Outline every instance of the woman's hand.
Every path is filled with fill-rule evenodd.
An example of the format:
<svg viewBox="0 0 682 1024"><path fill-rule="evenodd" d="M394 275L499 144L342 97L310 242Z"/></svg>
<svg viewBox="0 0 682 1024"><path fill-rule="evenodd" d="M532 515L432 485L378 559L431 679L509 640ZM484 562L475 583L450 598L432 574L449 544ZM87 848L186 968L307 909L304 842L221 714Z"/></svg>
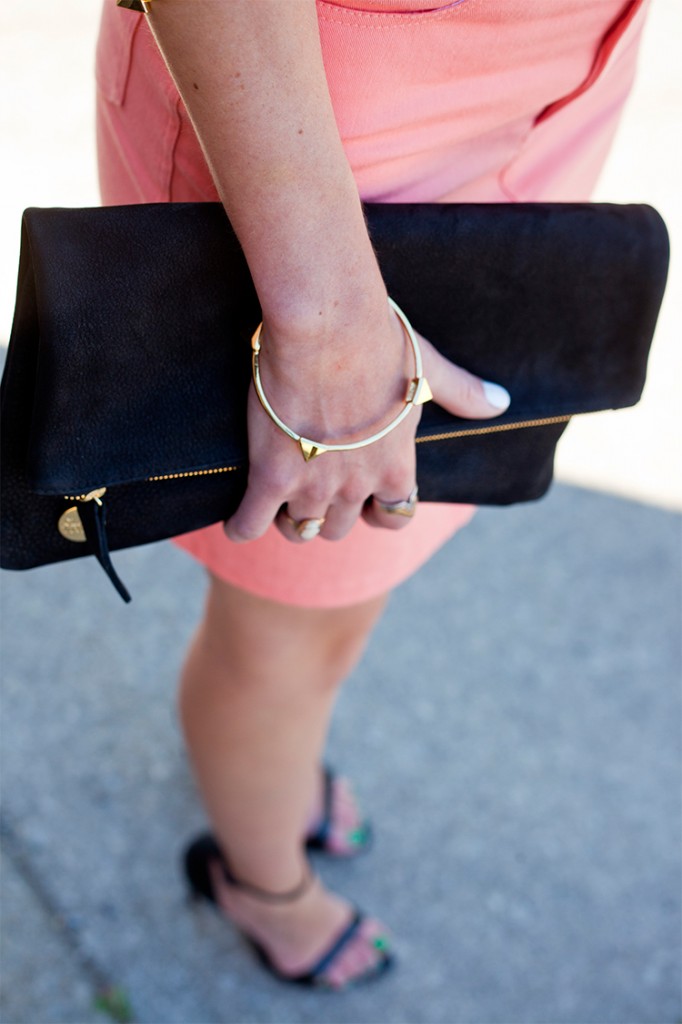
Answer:
<svg viewBox="0 0 682 1024"><path fill-rule="evenodd" d="M250 470L247 491L239 508L226 525L226 534L236 543L259 538L274 521L284 536L294 542L305 542L296 525L305 520L321 520L320 536L335 541L346 535L361 515L373 526L399 530L408 525L410 517L389 512L380 505L407 501L416 483L415 435L420 416L418 406L385 438L357 451L325 453L306 463L298 444L280 430L263 409L252 385L249 400L249 436ZM271 405L282 420L303 436L328 443L347 443L367 437L391 421L403 405L408 380L414 376L414 357L397 317L387 307L372 329L344 326L333 339L320 328L318 338L292 344L264 325L261 359L263 385ZM474 419L498 416L510 403L505 389L485 383L442 357L430 343L419 336L425 376L438 403L452 414Z"/></svg>

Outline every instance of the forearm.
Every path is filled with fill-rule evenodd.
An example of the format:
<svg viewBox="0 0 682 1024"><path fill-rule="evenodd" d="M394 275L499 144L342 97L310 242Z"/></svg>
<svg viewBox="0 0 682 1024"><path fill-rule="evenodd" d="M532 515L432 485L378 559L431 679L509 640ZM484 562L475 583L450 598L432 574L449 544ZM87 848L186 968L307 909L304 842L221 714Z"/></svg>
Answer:
<svg viewBox="0 0 682 1024"><path fill-rule="evenodd" d="M161 0L150 15L152 28L199 136L220 195L245 252L267 320L287 333L306 335L315 326L318 333L334 326L344 308L365 309L371 318L384 288L367 235L355 184L339 138L324 74L314 0Z"/></svg>
<svg viewBox="0 0 682 1024"><path fill-rule="evenodd" d="M243 247L263 308L262 362L268 399L283 423L302 435L322 442L346 444L365 439L393 420L404 406L407 381L415 368L400 322L390 313L385 287L369 240L355 183L338 134L323 65L314 0L158 0L149 16L152 28L195 127L223 203ZM416 456L414 438L420 410L414 410L378 442L304 461L300 447L269 418L251 386L248 405L249 479L244 499L225 527L230 538L239 542L261 537L274 520L287 538L301 542L296 521L319 520L325 539L341 539L361 514L373 525L397 529L409 521L380 505L405 502L414 489ZM480 381L448 363L422 338L423 366L436 400L452 413L471 417L496 415Z"/></svg>

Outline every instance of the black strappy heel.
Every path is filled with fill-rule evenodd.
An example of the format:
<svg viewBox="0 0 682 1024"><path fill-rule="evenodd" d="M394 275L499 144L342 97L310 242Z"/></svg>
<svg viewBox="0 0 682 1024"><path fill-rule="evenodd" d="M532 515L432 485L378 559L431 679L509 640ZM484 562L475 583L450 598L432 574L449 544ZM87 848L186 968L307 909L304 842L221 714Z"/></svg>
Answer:
<svg viewBox="0 0 682 1024"><path fill-rule="evenodd" d="M340 859L353 857L368 850L372 846L373 834L370 822L362 821L353 832L351 841L347 851L341 852L330 845L330 837L334 822L334 785L337 777L335 772L328 765L323 768L323 813L321 822L315 832L306 838L305 844L307 849L325 853Z"/></svg>
<svg viewBox="0 0 682 1024"><path fill-rule="evenodd" d="M187 848L184 854L184 869L192 898L203 899L218 907L210 872L210 864L215 861L219 864L227 884L256 898L272 904L290 903L302 897L312 884L313 876L308 873L294 889L283 893L273 893L237 879L233 875L220 848L212 834L206 833L194 840ZM349 924L309 971L293 976L283 973L273 962L263 947L245 934L244 939L249 943L265 968L280 981L299 985L332 988L324 979L325 972L356 935L365 918L357 908ZM378 955L376 967L349 982L348 986L374 979L384 973L393 964L393 957L384 938L377 938L374 942Z"/></svg>

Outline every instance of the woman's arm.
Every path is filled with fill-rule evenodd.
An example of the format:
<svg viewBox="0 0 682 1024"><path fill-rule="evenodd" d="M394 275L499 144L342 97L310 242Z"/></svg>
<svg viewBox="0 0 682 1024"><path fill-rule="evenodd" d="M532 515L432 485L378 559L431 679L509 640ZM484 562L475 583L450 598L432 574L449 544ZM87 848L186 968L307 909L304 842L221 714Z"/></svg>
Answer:
<svg viewBox="0 0 682 1024"><path fill-rule="evenodd" d="M158 0L150 16L151 25L194 124L222 200L243 247L264 311L274 329L318 337L347 295L376 301L383 287L365 229L356 187L338 135L324 74L314 0ZM340 281L339 266L344 266L344 278Z"/></svg>
<svg viewBox="0 0 682 1024"><path fill-rule="evenodd" d="M283 420L300 433L321 440L353 440L373 432L393 417L400 407L411 365L402 330L388 309L384 286L366 230L358 194L337 130L324 72L314 0L157 0L149 16L152 29L195 126L221 198L245 252L263 310L262 372L270 401ZM382 441L354 453L332 453L305 464L297 446L276 428L251 393L249 419L251 473L246 497L226 529L235 541L260 537L285 502L293 519L330 514L322 534L332 539L344 535L360 513L365 499L375 493L386 501L407 497L414 483L416 412ZM473 417L494 415L479 382L455 369L428 347L424 354L426 374L440 403ZM371 510L369 517L379 525L400 526L407 520Z"/></svg>

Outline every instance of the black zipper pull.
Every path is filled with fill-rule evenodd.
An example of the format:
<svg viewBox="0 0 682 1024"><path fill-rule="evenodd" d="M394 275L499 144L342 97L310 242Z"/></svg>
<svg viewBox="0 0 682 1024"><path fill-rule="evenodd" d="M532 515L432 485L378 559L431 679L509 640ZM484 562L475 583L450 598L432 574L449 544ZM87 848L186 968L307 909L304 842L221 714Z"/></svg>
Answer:
<svg viewBox="0 0 682 1024"><path fill-rule="evenodd" d="M66 510L60 518L58 526L60 532L65 538L75 542L87 542L90 549L97 559L122 599L128 604L132 598L118 575L111 561L106 530L106 513L102 499L107 488L100 488L74 498L79 504Z"/></svg>

